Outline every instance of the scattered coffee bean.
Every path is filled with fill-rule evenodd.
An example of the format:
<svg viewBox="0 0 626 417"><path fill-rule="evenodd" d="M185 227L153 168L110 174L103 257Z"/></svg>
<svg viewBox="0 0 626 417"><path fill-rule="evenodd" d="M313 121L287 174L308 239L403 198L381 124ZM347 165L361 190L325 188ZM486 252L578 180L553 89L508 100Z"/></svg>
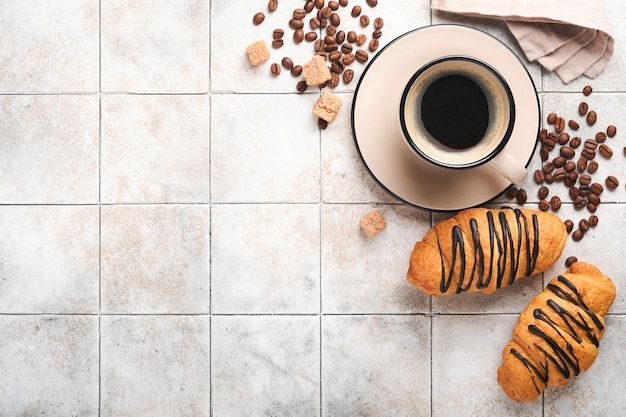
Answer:
<svg viewBox="0 0 626 417"><path fill-rule="evenodd" d="M596 112L592 110L592 111L589 112L586 117L586 121L589 126L591 126L595 124L597 120L597 116Z"/></svg>
<svg viewBox="0 0 626 417"><path fill-rule="evenodd" d="M350 43L355 43L357 39L357 33L354 31L349 31L347 34L347 41Z"/></svg>
<svg viewBox="0 0 626 417"><path fill-rule="evenodd" d="M603 132L597 132L595 136L595 138L596 142L601 143L605 142L607 137L607 135Z"/></svg>
<svg viewBox="0 0 626 417"><path fill-rule="evenodd" d="M301 65L295 65L290 71L292 76L297 77L301 75L303 69Z"/></svg>
<svg viewBox="0 0 626 417"><path fill-rule="evenodd" d="M573 130L578 130L580 126L579 125L575 120L570 119L568 122L568 127Z"/></svg>
<svg viewBox="0 0 626 417"><path fill-rule="evenodd" d="M584 87L582 91L585 96L589 96L592 92L593 91L591 86L588 85Z"/></svg>
<svg viewBox="0 0 626 417"><path fill-rule="evenodd" d="M543 173L548 174L552 173L554 170L555 166L553 162L546 162L542 168Z"/></svg>
<svg viewBox="0 0 626 417"><path fill-rule="evenodd" d="M287 57L284 57L281 61L282 66L287 70L291 70L293 68L294 64L291 58Z"/></svg>
<svg viewBox="0 0 626 417"><path fill-rule="evenodd" d="M562 205L561 199L557 196L553 196L550 200L550 206L553 211L558 211L561 207L561 203Z"/></svg>
<svg viewBox="0 0 626 417"><path fill-rule="evenodd" d="M351 16L357 18L355 17L359 17L362 11L362 7L357 5L353 7L351 11Z"/></svg>
<svg viewBox="0 0 626 417"><path fill-rule="evenodd" d="M373 31L372 36L375 39L380 39L378 38L382 37L382 31L380 29L376 29L378 30Z"/></svg>
<svg viewBox="0 0 626 417"><path fill-rule="evenodd" d="M356 57L354 53L348 53L343 56L342 61L346 66L352 64L356 59Z"/></svg>
<svg viewBox="0 0 626 417"><path fill-rule="evenodd" d="M597 209L597 205L590 202L586 205L587 210L591 213L595 213Z"/></svg>
<svg viewBox="0 0 626 417"><path fill-rule="evenodd" d="M565 127L565 122L564 118L560 117L557 117L555 123L555 129L558 134L562 133Z"/></svg>
<svg viewBox="0 0 626 417"><path fill-rule="evenodd" d="M556 113L549 113L547 117L547 123L553 125L556 123L557 117L558 117Z"/></svg>
<svg viewBox="0 0 626 417"><path fill-rule="evenodd" d="M340 79L339 77L339 73L335 72L332 72L331 74L331 78L328 85L331 88L336 88L339 84Z"/></svg>
<svg viewBox="0 0 626 417"><path fill-rule="evenodd" d="M564 133L559 134L557 142L560 145L564 145L568 143L570 139L570 137L568 133L566 132L562 132Z"/></svg>
<svg viewBox="0 0 626 417"><path fill-rule="evenodd" d="M336 42L338 45L342 45L344 42L346 38L346 35L344 31L341 30L337 32L335 36Z"/></svg>
<svg viewBox="0 0 626 417"><path fill-rule="evenodd" d="M297 91L301 94L305 92L308 88L308 84L303 80L302 80L298 82L296 87Z"/></svg>
<svg viewBox="0 0 626 417"><path fill-rule="evenodd" d="M378 0L367 0L366 2L371 8L372 6L372 8L377 6L378 2Z"/></svg>
<svg viewBox="0 0 626 417"><path fill-rule="evenodd" d="M591 193L591 189L590 185L584 184L578 187L580 196L585 197L586 197Z"/></svg>
<svg viewBox="0 0 626 417"><path fill-rule="evenodd" d="M581 176L580 174L579 180L582 185L587 185L591 184L592 180L591 176L587 174L582 174Z"/></svg>
<svg viewBox="0 0 626 417"><path fill-rule="evenodd" d="M612 125L609 125L607 128L606 133L608 137L612 138L616 135L617 131L617 130L616 126Z"/></svg>
<svg viewBox="0 0 626 417"><path fill-rule="evenodd" d="M382 29L384 25L384 21L382 18L378 17L374 19L374 28L378 30Z"/></svg>
<svg viewBox="0 0 626 417"><path fill-rule="evenodd" d="M318 36L317 32L313 31L310 31L305 34L305 40L309 42L312 42L316 40Z"/></svg>
<svg viewBox="0 0 626 417"><path fill-rule="evenodd" d="M601 195L604 190L604 187L600 184L596 182L595 182L591 184L591 192L599 196L600 195Z"/></svg>
<svg viewBox="0 0 626 417"><path fill-rule="evenodd" d="M568 161L564 166L565 171L569 173L575 171L576 169L576 164L572 161Z"/></svg>
<svg viewBox="0 0 626 417"><path fill-rule="evenodd" d="M584 235L584 234L581 230L577 229L579 230L574 231L572 235L572 239L575 241L579 241L583 239Z"/></svg>
<svg viewBox="0 0 626 417"><path fill-rule="evenodd" d="M549 203L545 200L540 200L538 204L539 211L546 212L550 209L550 203Z"/></svg>
<svg viewBox="0 0 626 417"><path fill-rule="evenodd" d="M305 11L308 13L312 12L312 11L315 7L315 2L311 0L307 0L304 6Z"/></svg>
<svg viewBox="0 0 626 417"><path fill-rule="evenodd" d="M544 182L545 180L545 174L543 170L536 170L534 173L534 179L536 183L540 184Z"/></svg>
<svg viewBox="0 0 626 417"><path fill-rule="evenodd" d="M343 76L343 80L345 84L348 84L353 80L354 76L354 71L351 69L347 69L349 70L344 71Z"/></svg>
<svg viewBox="0 0 626 417"><path fill-rule="evenodd" d="M605 184L609 190L614 190L619 186L619 182L617 178L613 176L608 176L605 181Z"/></svg>
<svg viewBox="0 0 626 417"><path fill-rule="evenodd" d="M289 27L295 30L300 29L302 29L304 26L304 22L303 24L302 20L295 19L291 19L288 23Z"/></svg>
<svg viewBox="0 0 626 417"><path fill-rule="evenodd" d="M548 187L544 186L541 186L538 190L538 198L541 199L546 199L549 194L549 190Z"/></svg>
<svg viewBox="0 0 626 417"><path fill-rule="evenodd" d="M330 18L331 14L333 13L330 7L325 6L327 7L322 7L322 9L320 9L319 16L320 17L324 19L326 19Z"/></svg>
<svg viewBox="0 0 626 417"><path fill-rule="evenodd" d="M324 8L325 0L314 0L315 2L315 6L317 9L321 9L323 6Z"/></svg>
<svg viewBox="0 0 626 417"><path fill-rule="evenodd" d="M360 22L361 27L367 27L370 23L370 18L366 15L361 15L359 20Z"/></svg>
<svg viewBox="0 0 626 417"><path fill-rule="evenodd" d="M566 227L566 230L568 234L572 232L574 225L573 221L569 220L565 220L564 223Z"/></svg>
<svg viewBox="0 0 626 417"><path fill-rule="evenodd" d="M306 16L308 12L303 8L295 8L292 15L294 19L299 20L303 20Z"/></svg>
<svg viewBox="0 0 626 417"><path fill-rule="evenodd" d="M378 49L379 45L379 40L377 39L372 39L369 44L368 47L368 48L370 52L374 52Z"/></svg>
<svg viewBox="0 0 626 417"><path fill-rule="evenodd" d="M277 63L272 63L270 67L271 73L275 77L280 75L281 71L281 66Z"/></svg>
<svg viewBox="0 0 626 417"><path fill-rule="evenodd" d="M553 175L555 181L562 181L566 179L568 174L567 173L563 168L556 170Z"/></svg>
<svg viewBox="0 0 626 417"><path fill-rule="evenodd" d="M599 166L597 162L595 161L590 161L587 167L587 171L591 174L595 173L597 170Z"/></svg>
<svg viewBox="0 0 626 417"><path fill-rule="evenodd" d="M578 161L577 164L577 170L580 172L584 172L586 168L587 170L588 160L583 156L581 156Z"/></svg>
<svg viewBox="0 0 626 417"><path fill-rule="evenodd" d="M304 30L302 29L298 29L294 31L293 38L294 43L298 44L302 42L304 40L305 36Z"/></svg>
<svg viewBox="0 0 626 417"><path fill-rule="evenodd" d="M347 0L339 0L339 2L340 6L345 7L348 5L349 1Z"/></svg>
<svg viewBox="0 0 626 417"><path fill-rule="evenodd" d="M581 153L582 156L589 160L593 160L594 159L596 155L596 151L593 149L585 148Z"/></svg>
<svg viewBox="0 0 626 417"><path fill-rule="evenodd" d="M588 104L585 102L581 102L579 105L578 112L580 116L584 116L587 114L588 110Z"/></svg>
<svg viewBox="0 0 626 417"><path fill-rule="evenodd" d="M257 12L253 17L253 24L258 25L260 25L265 19L265 14L262 12Z"/></svg>
<svg viewBox="0 0 626 417"><path fill-rule="evenodd" d="M516 196L516 200L518 204L523 205L526 203L527 199L527 194L525 190L524 189L520 189Z"/></svg>
<svg viewBox="0 0 626 417"><path fill-rule="evenodd" d="M277 38L272 40L272 46L274 49L278 49L282 47L284 44L284 40L281 38Z"/></svg>
<svg viewBox="0 0 626 417"><path fill-rule="evenodd" d="M578 210L585 208L587 203L586 199L582 197L578 197L574 200L573 205L574 203L574 208Z"/></svg>
<svg viewBox="0 0 626 417"><path fill-rule="evenodd" d="M579 230L585 233L589 231L590 227L589 221L586 219L581 219L579 222Z"/></svg>
<svg viewBox="0 0 626 417"><path fill-rule="evenodd" d="M564 157L564 158L571 159L575 154L575 150L572 148L568 146L562 146L560 150L560 155Z"/></svg>
<svg viewBox="0 0 626 417"><path fill-rule="evenodd" d="M353 47L352 45L348 43L344 43L341 47L341 49L342 53L347 54L351 53L353 51Z"/></svg>
<svg viewBox="0 0 626 417"><path fill-rule="evenodd" d="M519 192L519 188L516 188L518 187L512 185L507 189L506 196L509 199L515 199L517 195Z"/></svg>
<svg viewBox="0 0 626 417"><path fill-rule="evenodd" d="M358 46L362 46L367 40L367 36L363 34L359 34L356 39L356 43Z"/></svg>
<svg viewBox="0 0 626 417"><path fill-rule="evenodd" d="M590 193L587 198L588 202L597 206L598 205L602 202L601 201L600 197L596 194L594 193Z"/></svg>
<svg viewBox="0 0 626 417"><path fill-rule="evenodd" d="M599 151L602 156L608 159L612 157L613 153L612 149L607 144L603 143L602 143L599 148Z"/></svg>
<svg viewBox="0 0 626 417"><path fill-rule="evenodd" d="M269 0L268 5L268 10L271 12L273 12L277 10L278 6L278 0Z"/></svg>
<svg viewBox="0 0 626 417"><path fill-rule="evenodd" d="M355 56L357 61L361 63L366 63L369 57L368 53L364 50L360 49L356 51Z"/></svg>
<svg viewBox="0 0 626 417"><path fill-rule="evenodd" d="M566 267L568 268L573 264L579 260L574 256L571 256L567 258L565 262Z"/></svg>
<svg viewBox="0 0 626 417"><path fill-rule="evenodd" d="M332 13L330 16L329 20L331 24L332 25L336 27L340 25L341 21L340 15L336 13Z"/></svg>
<svg viewBox="0 0 626 417"><path fill-rule="evenodd" d="M273 39L275 39L282 38L284 35L284 30L279 28L278 28L273 31Z"/></svg>
<svg viewBox="0 0 626 417"><path fill-rule="evenodd" d="M597 215L592 214L589 218L589 223L591 227L595 227L598 225L599 221L599 219Z"/></svg>

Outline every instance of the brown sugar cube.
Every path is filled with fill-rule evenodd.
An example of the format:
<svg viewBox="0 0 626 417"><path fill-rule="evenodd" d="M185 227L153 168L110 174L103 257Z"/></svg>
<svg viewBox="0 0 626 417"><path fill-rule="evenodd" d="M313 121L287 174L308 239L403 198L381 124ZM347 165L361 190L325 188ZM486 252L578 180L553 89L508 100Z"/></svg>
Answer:
<svg viewBox="0 0 626 417"><path fill-rule="evenodd" d="M360 227L364 234L369 237L373 237L385 229L387 225L386 221L379 211L375 210L361 217L360 223Z"/></svg>
<svg viewBox="0 0 626 417"><path fill-rule="evenodd" d="M312 59L303 66L302 74L308 86L316 86L324 84L327 81L331 79L331 73L328 67L324 58L318 55L314 55Z"/></svg>
<svg viewBox="0 0 626 417"><path fill-rule="evenodd" d="M252 66L255 67L269 60L270 56L270 52L265 41L264 40L260 40L249 45L246 49L246 53L249 61Z"/></svg>
<svg viewBox="0 0 626 417"><path fill-rule="evenodd" d="M313 111L314 115L330 123L334 121L338 112L342 105L343 100L337 96L330 92L326 91L318 100L315 105Z"/></svg>

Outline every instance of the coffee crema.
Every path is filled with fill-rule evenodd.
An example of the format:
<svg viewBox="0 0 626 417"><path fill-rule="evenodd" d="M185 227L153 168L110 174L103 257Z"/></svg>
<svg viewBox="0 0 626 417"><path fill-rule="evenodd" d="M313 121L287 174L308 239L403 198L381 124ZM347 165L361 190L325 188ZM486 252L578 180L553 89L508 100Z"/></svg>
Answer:
<svg viewBox="0 0 626 417"><path fill-rule="evenodd" d="M405 136L410 137L411 146L423 156L437 164L451 167L474 166L487 161L505 145L513 125L514 117L514 105L512 96L503 79L493 70L484 63L470 58L455 57L441 59L426 65L416 73L407 86L401 102L401 114Z"/></svg>

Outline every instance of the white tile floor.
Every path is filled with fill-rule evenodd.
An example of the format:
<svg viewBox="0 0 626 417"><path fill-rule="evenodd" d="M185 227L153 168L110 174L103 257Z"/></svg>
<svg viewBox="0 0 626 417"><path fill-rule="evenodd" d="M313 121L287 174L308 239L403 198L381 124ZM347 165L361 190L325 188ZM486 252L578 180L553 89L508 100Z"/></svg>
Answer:
<svg viewBox="0 0 626 417"><path fill-rule="evenodd" d="M258 27L251 24L252 14L266 9L267 1L187 0L25 0L0 4L0 416L169 416L598 416L625 416L626 398L621 392L626 372L626 280L621 263L626 225L626 164L622 154L626 125L625 30L626 10L620 0L606 0L616 39L616 52L607 69L596 80L580 79L564 86L557 77L526 61L545 111L575 114L584 84L594 85L595 93L587 99L600 116L598 125L617 124L612 161L603 161L596 177L617 176L623 183L616 191L605 191L598 213L601 223L580 242L569 241L562 257L548 272L491 295L428 298L404 281L409 252L430 226L450 213L432 213L402 205L385 194L364 170L352 144L349 111L356 82L335 89L345 102L336 122L320 132L310 111L320 92L294 93L297 79L286 73L272 78L267 65L251 69L243 50L256 39L270 40L274 27L286 27L291 11L302 2L281 0L279 10ZM518 314L550 277L563 271L565 257L572 255L594 263L615 280L618 291L596 365L565 387L547 390L541 399L525 404L514 403L500 391L494 375ZM462 23L485 30L521 53L502 23L431 12L428 0L381 0L376 10L359 1L368 15L384 17L382 44L411 29L436 23ZM385 215L389 228L371 240L360 234L357 220L375 207ZM288 42L273 59L288 55L301 64L310 58L310 48ZM558 216L577 219L584 215L572 207L564 187L552 189L566 201ZM538 185L530 178L524 185L530 197L527 206L536 207ZM345 10L343 28L358 28ZM501 196L493 204L515 204ZM542 166L536 155L530 170ZM358 78L364 66L354 65Z"/></svg>

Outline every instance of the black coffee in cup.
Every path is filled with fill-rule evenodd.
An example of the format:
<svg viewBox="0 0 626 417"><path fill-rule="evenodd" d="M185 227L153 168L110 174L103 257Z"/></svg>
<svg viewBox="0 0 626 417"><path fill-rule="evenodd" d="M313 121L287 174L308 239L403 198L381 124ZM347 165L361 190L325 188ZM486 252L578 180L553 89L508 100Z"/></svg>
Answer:
<svg viewBox="0 0 626 417"><path fill-rule="evenodd" d="M468 76L460 74L450 74L434 80L426 89L423 95L421 105L421 118L425 128L436 140L444 145L454 149L465 149L477 145L483 138L489 125L489 105L485 94L480 86Z"/></svg>
<svg viewBox="0 0 626 417"><path fill-rule="evenodd" d="M401 127L408 144L421 156L436 165L449 168L466 168L480 165L494 158L506 145L514 124L515 113L513 98L507 84L498 73L485 63L468 57L444 57L431 62L419 69L406 86L400 102L400 117Z"/></svg>

